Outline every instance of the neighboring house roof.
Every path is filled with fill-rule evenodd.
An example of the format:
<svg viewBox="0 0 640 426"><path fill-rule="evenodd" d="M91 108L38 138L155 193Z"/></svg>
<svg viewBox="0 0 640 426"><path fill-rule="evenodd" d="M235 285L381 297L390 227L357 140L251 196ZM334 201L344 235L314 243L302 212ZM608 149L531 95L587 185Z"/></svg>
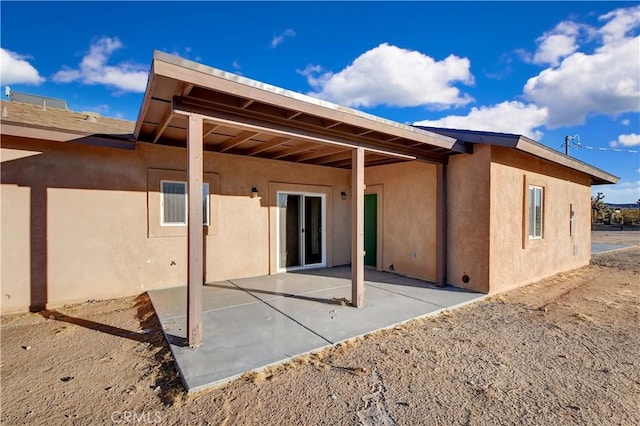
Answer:
<svg viewBox="0 0 640 426"><path fill-rule="evenodd" d="M511 148L534 155L547 160L561 165L590 175L592 179L592 184L596 185L605 184L614 184L618 182L618 177L591 165L552 149L533 140L525 136L514 134L469 130L452 129L422 126L415 126L420 128L454 138L461 142L469 144L486 144Z"/></svg>
<svg viewBox="0 0 640 426"><path fill-rule="evenodd" d="M65 109L53 108L48 105L44 108L40 105L16 102L1 101L1 119L3 123L16 123L33 125L92 134L119 136L123 137L132 135L135 126L135 122L101 116L100 114L92 112L76 112Z"/></svg>
<svg viewBox="0 0 640 426"><path fill-rule="evenodd" d="M7 101L0 101L0 121L2 125L1 134L22 137L26 137L56 141L72 141L95 145L128 148L134 148L133 130L135 126L135 122L101 116L92 112L77 112L45 106Z"/></svg>

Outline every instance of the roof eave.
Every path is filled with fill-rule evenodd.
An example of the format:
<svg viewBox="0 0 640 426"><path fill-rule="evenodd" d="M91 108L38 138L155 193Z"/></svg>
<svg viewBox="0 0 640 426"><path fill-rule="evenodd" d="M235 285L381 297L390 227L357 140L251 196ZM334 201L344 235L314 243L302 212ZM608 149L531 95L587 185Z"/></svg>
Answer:
<svg viewBox="0 0 640 426"><path fill-rule="evenodd" d="M525 136L520 136L514 147L518 150L532 154L542 158L589 175L593 185L614 184L618 182L620 178L591 165L563 154L537 142Z"/></svg>

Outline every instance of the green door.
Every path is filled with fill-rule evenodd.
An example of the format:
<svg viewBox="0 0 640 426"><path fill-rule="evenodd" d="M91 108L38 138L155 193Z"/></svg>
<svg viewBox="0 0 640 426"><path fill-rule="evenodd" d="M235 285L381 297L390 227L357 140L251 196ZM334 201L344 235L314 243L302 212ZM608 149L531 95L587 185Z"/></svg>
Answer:
<svg viewBox="0 0 640 426"><path fill-rule="evenodd" d="M364 235L365 259L364 261L365 265L376 267L377 251L377 194L366 194L364 200Z"/></svg>

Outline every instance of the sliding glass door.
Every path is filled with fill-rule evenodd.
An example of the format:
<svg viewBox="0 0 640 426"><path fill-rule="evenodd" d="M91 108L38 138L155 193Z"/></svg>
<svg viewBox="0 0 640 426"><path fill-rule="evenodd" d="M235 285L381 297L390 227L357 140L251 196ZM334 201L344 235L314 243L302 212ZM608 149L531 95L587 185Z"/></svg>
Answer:
<svg viewBox="0 0 640 426"><path fill-rule="evenodd" d="M325 194L278 192L278 266L280 270L322 266L326 266L326 254L324 229L326 221L325 210Z"/></svg>

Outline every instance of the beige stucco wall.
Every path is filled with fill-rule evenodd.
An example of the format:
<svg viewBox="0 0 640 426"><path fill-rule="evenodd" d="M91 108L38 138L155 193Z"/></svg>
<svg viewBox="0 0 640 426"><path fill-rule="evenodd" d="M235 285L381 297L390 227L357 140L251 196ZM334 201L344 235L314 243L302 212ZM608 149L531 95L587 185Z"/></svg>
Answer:
<svg viewBox="0 0 640 426"><path fill-rule="evenodd" d="M367 187L367 193L377 193L379 208L382 203L382 225L378 224L379 234L382 230L382 238L378 245L378 255L382 247L381 269L388 270L393 263L395 273L415 277L431 281L435 281L436 241L436 165L418 162L409 162L365 168L365 183Z"/></svg>
<svg viewBox="0 0 640 426"><path fill-rule="evenodd" d="M2 182L0 198L2 313L27 310L32 304L52 306L91 299L102 299L140 293L149 289L186 284L186 227L182 235L164 236L154 233L151 224L154 209L158 209L152 183L166 169L168 177L186 170L186 151L182 149L139 143L135 150L112 149L69 143L48 142L2 136ZM269 187L274 183L323 186L329 190L327 241L333 247L327 253L330 266L350 263L349 238L349 203L340 199L340 191L350 192L350 171L214 153L205 153L204 169L216 187L211 196L211 222L206 239L206 279L210 281L268 274L270 269L272 215L269 206L276 203L270 198ZM251 197L251 187L259 188L259 197Z"/></svg>
<svg viewBox="0 0 640 426"><path fill-rule="evenodd" d="M490 175L491 147L484 145L475 145L473 155L463 154L451 157L447 169L447 282L455 286L482 292L489 292L489 235L490 211L489 195L491 186ZM466 274L469 278L468 283L464 283L462 278Z"/></svg>
<svg viewBox="0 0 640 426"><path fill-rule="evenodd" d="M491 293L499 292L530 283L552 275L588 264L590 257L590 178L586 175L560 166L531 155L500 147L492 147L491 175L490 270ZM529 240L527 226L528 215L525 205L525 191L529 184L544 187L543 220L543 238L539 240ZM574 235L570 237L570 204L574 205L575 218Z"/></svg>
<svg viewBox="0 0 640 426"><path fill-rule="evenodd" d="M0 197L1 255L1 313L23 311L46 303L48 307L91 299L103 299L139 293L151 289L186 284L186 227L168 230L158 228L158 179L186 179L186 150L141 143L133 151L68 143L48 142L3 136L0 150L2 181ZM450 284L483 292L502 291L589 263L590 251L590 177L529 155L500 147L476 146L474 154L453 156L447 167L447 279ZM206 280L212 281L276 273L276 192L283 189L325 194L327 211L327 266L350 264L350 241L351 171L206 152L204 165L205 179L210 183L211 223L206 230ZM366 168L365 179L368 193L378 193L378 268L388 270L392 264L396 273L432 281L436 279L436 166L418 161ZM523 237L526 218L524 191L526 181L545 187L544 239L532 242ZM575 236L569 236L569 205L575 204ZM251 187L259 188L259 197L251 197ZM341 191L348 193L347 200L341 200ZM461 280L464 274L471 278L466 284Z"/></svg>

